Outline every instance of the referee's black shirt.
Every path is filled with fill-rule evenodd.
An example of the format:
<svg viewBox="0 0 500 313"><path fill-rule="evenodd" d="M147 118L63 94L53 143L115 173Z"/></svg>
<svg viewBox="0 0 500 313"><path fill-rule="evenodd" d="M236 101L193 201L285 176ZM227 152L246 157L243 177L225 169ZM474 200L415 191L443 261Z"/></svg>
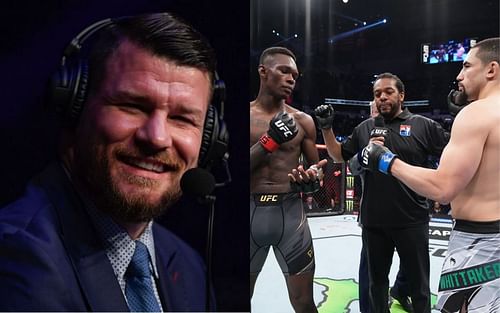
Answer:
<svg viewBox="0 0 500 313"><path fill-rule="evenodd" d="M428 206L425 198L417 194L395 178L377 171L365 171L363 194L361 205L361 224L365 226L374 227L386 226L391 227L409 226L429 222ZM436 122L423 116L411 114L406 107L402 113L393 119L385 122L385 126L388 130L384 145L397 155L402 160L412 165L421 166L426 166L429 156L439 156L449 139L449 134ZM342 156L344 160L348 160L368 144L371 130L375 127L374 118L370 118L357 125L353 132L342 144Z"/></svg>

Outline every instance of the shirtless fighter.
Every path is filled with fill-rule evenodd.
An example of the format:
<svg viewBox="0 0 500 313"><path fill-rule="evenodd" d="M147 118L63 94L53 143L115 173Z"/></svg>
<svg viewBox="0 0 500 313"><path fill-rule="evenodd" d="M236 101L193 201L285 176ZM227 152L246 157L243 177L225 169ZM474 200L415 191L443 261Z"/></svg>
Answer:
<svg viewBox="0 0 500 313"><path fill-rule="evenodd" d="M498 312L500 307L500 68L500 38L490 38L477 43L469 52L457 77L459 89L467 99L463 103L470 103L459 112L452 127L450 141L443 152L439 166L436 170L426 169L409 165L402 161L385 147L371 143L361 151L360 160L362 165L372 170L378 170L394 176L418 193L441 203L451 202L452 216L455 221L440 279L437 308L443 312L467 312L471 313Z"/></svg>
<svg viewBox="0 0 500 313"><path fill-rule="evenodd" d="M250 286L252 296L257 277L261 270L271 246L285 276L290 300L295 312L317 312L313 299L314 252L311 235L300 197L298 192L313 192L318 183L318 169L328 161L324 160L318 163L318 153L315 146L316 130L312 117L286 104L285 99L290 96L294 88L298 73L295 56L290 50L280 47L270 47L261 54L258 70L260 78L260 88L256 100L250 103L250 160L251 164L250 193ZM292 169L301 173L303 184L291 184L287 175ZM309 164L314 164L306 171L299 163L299 158L302 153Z"/></svg>

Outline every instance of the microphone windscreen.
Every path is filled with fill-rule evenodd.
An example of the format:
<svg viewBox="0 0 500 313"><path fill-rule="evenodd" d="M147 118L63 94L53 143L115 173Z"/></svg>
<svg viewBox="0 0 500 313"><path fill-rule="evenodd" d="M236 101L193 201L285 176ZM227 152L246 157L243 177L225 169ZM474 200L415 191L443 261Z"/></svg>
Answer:
<svg viewBox="0 0 500 313"><path fill-rule="evenodd" d="M381 128L385 127L385 124L384 119L380 114L374 118L375 126L375 127L379 127Z"/></svg>
<svg viewBox="0 0 500 313"><path fill-rule="evenodd" d="M183 193L190 196L199 196L203 197L211 194L215 188L216 181L214 176L208 171L204 169L198 167L187 170L183 175L180 182L180 186Z"/></svg>
<svg viewBox="0 0 500 313"><path fill-rule="evenodd" d="M374 118L374 127L371 131L370 134L370 138L377 137L386 137L388 133L388 129L386 128L385 127L385 123L384 118L380 115L379 115Z"/></svg>

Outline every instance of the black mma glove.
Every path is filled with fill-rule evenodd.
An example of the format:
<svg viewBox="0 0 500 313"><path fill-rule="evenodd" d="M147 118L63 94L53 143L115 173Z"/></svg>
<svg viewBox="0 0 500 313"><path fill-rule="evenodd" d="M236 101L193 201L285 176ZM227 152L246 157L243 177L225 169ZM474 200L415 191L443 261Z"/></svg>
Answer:
<svg viewBox="0 0 500 313"><path fill-rule="evenodd" d="M293 139L298 133L298 129L294 120L290 115L285 112L279 112L271 119L267 133L262 136L259 140L261 144L265 150L272 153L278 149L280 145Z"/></svg>
<svg viewBox="0 0 500 313"><path fill-rule="evenodd" d="M317 192L321 187L320 181L322 180L324 176L322 168L318 168L316 165L312 165L309 169L312 169L316 171L316 175L315 175L314 179L309 179L308 183L303 181L299 182L290 182L290 184L292 192L309 194Z"/></svg>
<svg viewBox="0 0 500 313"><path fill-rule="evenodd" d="M332 106L330 105L319 105L314 111L318 125L320 129L328 129L332 128L333 121L334 117L334 110Z"/></svg>
<svg viewBox="0 0 500 313"><path fill-rule="evenodd" d="M468 103L467 99L467 95L463 92L452 89L449 93L447 97L448 108L450 113L452 116L456 116L462 108L466 106Z"/></svg>
<svg viewBox="0 0 500 313"><path fill-rule="evenodd" d="M291 187L291 191L297 193L302 193L309 194L317 192L320 188L320 184L319 180L314 180L300 183L296 182L290 182Z"/></svg>
<svg viewBox="0 0 500 313"><path fill-rule="evenodd" d="M364 172L364 168L361 165L359 161L358 154L357 154L351 158L348 162L348 166L350 170L352 175L356 176L360 175Z"/></svg>
<svg viewBox="0 0 500 313"><path fill-rule="evenodd" d="M373 143L369 143L363 150L357 154L359 163L363 167L373 171L379 171L385 174L390 174L390 168L397 155L391 152L387 147Z"/></svg>

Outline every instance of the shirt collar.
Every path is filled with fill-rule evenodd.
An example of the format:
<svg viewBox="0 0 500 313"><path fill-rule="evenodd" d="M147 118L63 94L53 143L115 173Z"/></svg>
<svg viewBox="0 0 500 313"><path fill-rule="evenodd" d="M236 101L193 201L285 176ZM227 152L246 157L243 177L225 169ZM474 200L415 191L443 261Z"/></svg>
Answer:
<svg viewBox="0 0 500 313"><path fill-rule="evenodd" d="M110 260L116 276L121 278L123 277L135 251L136 243L128 234L126 230L112 220L112 218L99 210L87 199L85 199L86 206L91 218L105 245L107 255ZM142 242L146 246L149 253L152 267L155 278L159 277L156 264L153 233L152 230L153 221L150 221L141 235L137 240Z"/></svg>
<svg viewBox="0 0 500 313"><path fill-rule="evenodd" d="M411 116L411 112L407 109L409 108L404 108L402 112L397 116L395 117L402 120L406 120L407 119Z"/></svg>
<svg viewBox="0 0 500 313"><path fill-rule="evenodd" d="M398 115L389 121L385 121L386 123L390 123L395 122L399 119L400 120L406 120L411 117L412 113L407 109L409 108L404 108L402 112Z"/></svg>

